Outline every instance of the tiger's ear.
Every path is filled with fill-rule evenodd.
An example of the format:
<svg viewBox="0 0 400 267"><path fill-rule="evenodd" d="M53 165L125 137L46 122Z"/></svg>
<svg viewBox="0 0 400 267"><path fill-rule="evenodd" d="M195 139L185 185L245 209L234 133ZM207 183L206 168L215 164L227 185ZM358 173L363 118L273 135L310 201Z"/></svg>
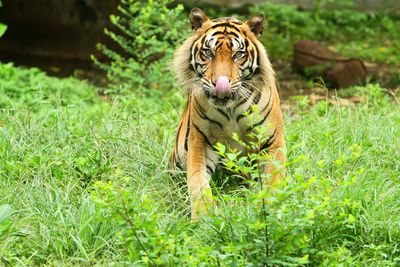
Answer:
<svg viewBox="0 0 400 267"><path fill-rule="evenodd" d="M251 17L246 23L249 27L251 31L255 34L256 37L259 37L262 33L264 28L265 20L264 14L260 13Z"/></svg>
<svg viewBox="0 0 400 267"><path fill-rule="evenodd" d="M190 13L190 15L189 17L192 28L192 30L196 30L200 28L203 24L205 22L210 19L208 19L208 18L202 10L198 8L193 8Z"/></svg>

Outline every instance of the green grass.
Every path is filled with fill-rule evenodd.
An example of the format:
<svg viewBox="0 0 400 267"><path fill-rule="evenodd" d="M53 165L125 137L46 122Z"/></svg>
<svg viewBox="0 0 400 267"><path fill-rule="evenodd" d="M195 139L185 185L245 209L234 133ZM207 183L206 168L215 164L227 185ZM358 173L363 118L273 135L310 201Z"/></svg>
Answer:
<svg viewBox="0 0 400 267"><path fill-rule="evenodd" d="M201 258L207 266L215 265L218 257L221 266L228 266L233 262L240 266L253 261L262 262L262 249L254 245L259 228L250 228L258 217L252 213L257 212L251 198L253 193L237 188L235 192L219 189L219 212L233 219L226 221L219 214L198 225L190 225L187 196L181 178L170 177L167 171L168 157L173 143L177 122L185 100L174 90L165 95L148 96L135 92L128 96L103 99L97 95L98 88L76 80L51 78L36 69L20 69L8 64L0 64L0 197L0 205L10 205L12 213L1 217L5 206L0 206L0 265L57 266L83 265L118 266L137 260L144 266L147 258L123 220L111 211L118 209L120 200L127 200L132 209L128 213L132 219L150 258L154 256L151 264L169 265L165 262L201 264ZM277 194L278 198L289 194L289 200L277 200L271 204L269 221L282 224L270 225L270 258L295 265L322 265L397 266L400 262L400 249L397 245L400 239L400 138L400 109L376 84L352 89L354 93L366 98L367 102L347 107L329 106L323 101L312 107L308 106L305 99L299 98L291 116L285 113L285 129L289 156L288 183L295 186ZM302 234L308 234L305 244L299 241ZM292 253L283 256L277 248ZM290 232L289 236L281 235L284 230ZM242 197L240 192L248 194L248 199Z"/></svg>
<svg viewBox="0 0 400 267"><path fill-rule="evenodd" d="M357 57L368 62L373 62L391 64L397 65L399 61L398 44L395 40L400 38L398 29L400 26L400 21L398 12L394 10L385 11L379 10L369 13L357 11L349 8L341 8L339 2L335 1L337 9L326 7L319 9L313 9L305 11L299 11L295 5L281 5L268 3L250 9L252 13L259 12L263 12L266 17L266 26L265 31L261 39L273 59L290 59L293 52L293 44L302 39L311 39L336 51L346 56L353 57Z"/></svg>

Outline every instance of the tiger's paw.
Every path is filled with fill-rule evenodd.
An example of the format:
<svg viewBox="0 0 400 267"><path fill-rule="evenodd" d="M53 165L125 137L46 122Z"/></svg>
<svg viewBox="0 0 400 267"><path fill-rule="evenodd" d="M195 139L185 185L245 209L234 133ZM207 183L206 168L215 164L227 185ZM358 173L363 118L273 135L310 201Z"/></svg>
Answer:
<svg viewBox="0 0 400 267"><path fill-rule="evenodd" d="M214 201L212 196L212 192L210 188L205 189L201 190L200 195L192 201L191 220L191 222L198 222L202 216L206 216L209 212L210 210L214 208Z"/></svg>

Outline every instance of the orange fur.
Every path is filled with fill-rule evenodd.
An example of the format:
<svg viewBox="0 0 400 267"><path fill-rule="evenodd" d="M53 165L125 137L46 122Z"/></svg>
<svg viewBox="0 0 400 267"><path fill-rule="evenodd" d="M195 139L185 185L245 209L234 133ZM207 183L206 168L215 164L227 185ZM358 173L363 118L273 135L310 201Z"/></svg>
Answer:
<svg viewBox="0 0 400 267"><path fill-rule="evenodd" d="M284 165L286 161L282 114L273 70L264 48L257 38L262 32L264 20L263 16L257 15L245 22L240 21L230 18L222 18L210 21L200 9L193 9L190 18L194 32L193 36L189 37L175 53L174 64L178 79L188 92L188 101L179 123L175 146L171 158L171 164L187 171L187 179L192 211L192 220L197 220L199 215L207 211L207 204L213 203L209 181L218 163L218 158L213 148L216 143L220 142L246 153L247 151L232 139L232 134L236 132L243 141L249 141L247 134L254 129L249 124L248 117L241 115L253 105L258 106L260 111L260 120L255 125L268 128L270 134L265 144L261 147ZM212 95L216 81L221 75L229 78L232 92L229 98L220 99ZM262 171L273 174L270 183L276 182L283 173L277 173L273 164L269 163Z"/></svg>

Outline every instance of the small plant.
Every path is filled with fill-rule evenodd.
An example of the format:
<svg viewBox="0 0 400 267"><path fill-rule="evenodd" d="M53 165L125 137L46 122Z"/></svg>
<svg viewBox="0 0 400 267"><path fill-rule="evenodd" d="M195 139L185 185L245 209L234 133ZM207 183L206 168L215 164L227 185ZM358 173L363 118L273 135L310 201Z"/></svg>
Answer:
<svg viewBox="0 0 400 267"><path fill-rule="evenodd" d="M260 186L255 190L242 189L240 194L236 196L221 196L221 207L208 220L204 227L207 236L212 238L226 252L230 252L241 257L247 263L260 263L268 265L291 265L314 264L321 262L327 262L334 264L345 262L351 258L339 260L335 258L336 251L330 247L330 238L335 235L335 243L341 248L346 248L347 242L353 241L351 236L356 226L357 220L356 214L360 212L361 203L357 200L341 198L339 191L348 190L356 181L357 171L355 176L338 181L333 181L326 177L319 176L307 177L300 173L296 173L292 176L285 179L278 185L272 188L263 185L259 182ZM260 177L256 168L249 172L248 167L242 164L243 158L234 158L230 152L221 152L225 157L224 164L241 172L247 172L254 177ZM289 164L307 160L304 156L300 156ZM247 159L255 157L254 155L250 155ZM322 160L319 164L323 164Z"/></svg>
<svg viewBox="0 0 400 267"><path fill-rule="evenodd" d="M264 152L260 152L258 148L265 143L268 136L268 130L257 127L250 137L251 141L246 143L233 136L241 144L253 152L243 155L234 150L227 149L223 144L218 144L216 148L225 168L234 173L243 176L251 185L250 189L242 188L234 196L220 195L220 207L208 218L203 226L203 234L214 241L224 255L230 255L227 259L230 264L239 264L244 261L248 264L271 265L285 265L294 266L306 264L317 264L321 262L336 264L350 259L349 257L338 260L335 256L337 252L331 249L329 238L333 234L339 247L347 250L346 246L347 242L352 240L351 235L355 228L357 220L354 214L360 213L361 203L357 200L342 197L340 192L344 192L353 186L359 173L357 169L349 173L346 169L361 157L360 146L354 145L349 148L349 152L337 160L337 166L341 167L343 179L335 181L325 176L323 171L314 176L308 177L299 172L293 173L273 187L267 184L269 177L261 173L262 163L272 158ZM300 155L287 164L294 166L300 162L308 162L310 170L316 168L307 157ZM323 169L325 164L323 160L318 162L319 169ZM248 115L255 113L253 109ZM273 163L279 166L279 162Z"/></svg>
<svg viewBox="0 0 400 267"><path fill-rule="evenodd" d="M156 205L157 201L144 193L140 194L133 194L129 185L131 182L129 178L125 178L118 182L96 182L92 193L92 197L96 204L106 212L105 220L116 225L118 230L116 233L123 250L125 250L131 263L140 265L157 266L198 266L202 264L206 264L206 266L214 266L218 263L213 256L216 252L209 246L205 245L191 237L186 229L187 223L182 224L166 225Z"/></svg>
<svg viewBox="0 0 400 267"><path fill-rule="evenodd" d="M222 160L223 166L235 175L241 175L251 187L236 188L234 193L224 194L216 189L218 208L209 210L212 212L197 225L189 226L188 221L170 225L166 222L156 199L144 193L135 194L130 177L108 182L96 182L92 196L98 206L107 211L108 215L105 219L116 224L121 245L128 253L130 262L137 264L164 265L182 264L197 266L200 262L219 266L246 265L298 265L323 263L333 265L354 261L350 252L354 243L354 233L358 231L358 219L362 214L362 205L360 200L347 194L357 182L357 177L365 171L356 167L362 153L359 145L352 145L332 162L328 163L321 159L315 163L307 156L300 154L292 158L288 165L292 168L287 177L273 186L266 185L270 175L264 175L260 171L264 163L272 159L269 155L259 150L260 145L265 143L269 130L257 127L254 132L248 136L250 141L244 142L234 135L235 140L250 150L249 154L244 155L221 144L215 146ZM246 115L257 122L257 109L253 108ZM289 153L295 153L302 148L295 145ZM331 246L332 238L335 238L335 247ZM279 162L274 162L275 166L280 167ZM302 169L297 169L296 165L302 165ZM334 175L335 179L330 176L331 171ZM309 172L315 175L308 176Z"/></svg>
<svg viewBox="0 0 400 267"><path fill-rule="evenodd" d="M118 30L118 33L105 28L105 34L111 38L120 48L117 52L103 44L98 44L97 48L111 61L108 63L103 63L93 56L92 58L96 64L106 71L109 79L112 83L117 84L116 88L129 90L158 89L164 89L172 86L171 79L171 75L168 68L169 62L178 43L187 36L189 27L186 22L187 18L183 14L183 6L181 5L171 8L166 6L171 2L167 0L157 1L149 0L145 1L131 0L121 0L121 4L118 8L119 14L110 17L112 23Z"/></svg>

